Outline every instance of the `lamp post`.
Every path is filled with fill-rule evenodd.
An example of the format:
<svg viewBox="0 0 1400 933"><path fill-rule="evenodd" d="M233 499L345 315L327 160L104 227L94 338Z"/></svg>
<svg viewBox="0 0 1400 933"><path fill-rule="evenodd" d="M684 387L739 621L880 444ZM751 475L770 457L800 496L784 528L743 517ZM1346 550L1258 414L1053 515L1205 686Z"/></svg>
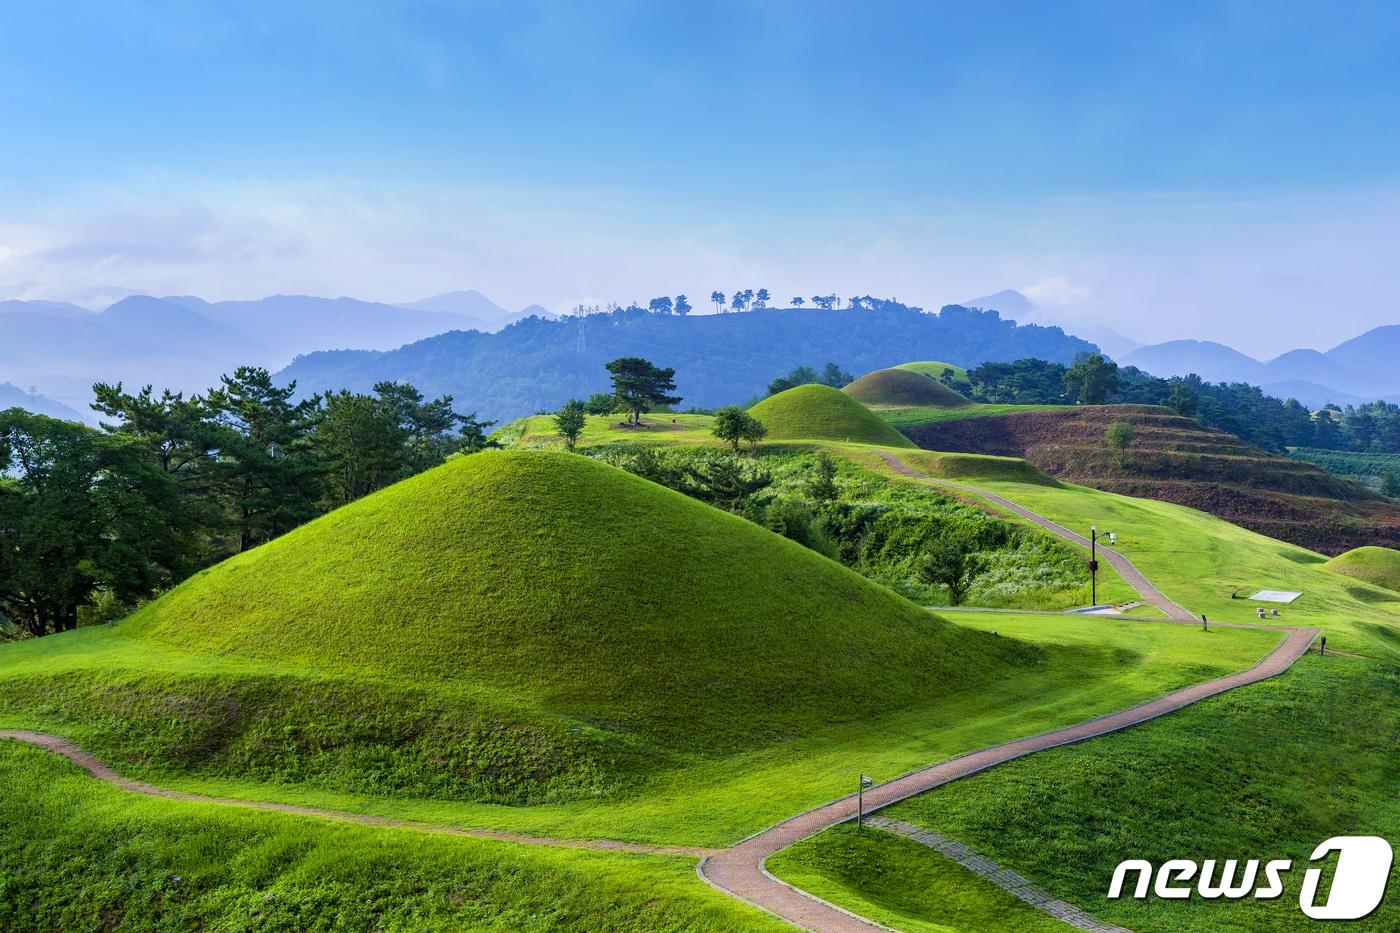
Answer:
<svg viewBox="0 0 1400 933"><path fill-rule="evenodd" d="M1091 573L1091 605L1097 606L1096 585L1096 577L1098 566L1096 555L1096 542L1099 534L1095 525L1091 525L1091 559L1089 565ZM1116 532L1106 532L1110 544L1116 544Z"/></svg>
<svg viewBox="0 0 1400 933"><path fill-rule="evenodd" d="M859 777L858 790L858 802L857 825L859 830L862 826L863 818L863 790L873 784L873 779L861 773Z"/></svg>

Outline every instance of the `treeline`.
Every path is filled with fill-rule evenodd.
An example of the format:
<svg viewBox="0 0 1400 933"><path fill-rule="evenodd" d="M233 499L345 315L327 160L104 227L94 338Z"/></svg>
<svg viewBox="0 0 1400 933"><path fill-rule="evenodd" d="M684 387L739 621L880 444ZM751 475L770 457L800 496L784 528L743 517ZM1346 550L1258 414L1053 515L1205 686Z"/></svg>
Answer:
<svg viewBox="0 0 1400 933"><path fill-rule="evenodd" d="M787 301L787 307L800 309L808 305L823 310L923 310L916 307L908 306L894 299L882 299L870 295L842 297L833 293L809 297L793 296ZM624 311L635 312L645 311L653 314L686 316L694 309L686 294L674 296L660 296L650 299L645 307L635 301L625 306L614 302L603 305L578 305L572 309L576 316ZM767 288L747 288L728 293L718 290L712 291L709 300L717 313L759 311L783 306Z"/></svg>
<svg viewBox="0 0 1400 933"><path fill-rule="evenodd" d="M294 383L278 387L265 369L246 367L222 378L220 387L192 397L146 387L133 394L119 385L94 385L94 407L105 419L101 431L14 408L0 413L0 621L13 634L43 635L122 614L133 604L224 558L267 541L320 514L461 454L491 446L485 432L491 423L454 412L450 395L428 400L411 384L382 381L367 395L342 390L297 401Z"/></svg>
<svg viewBox="0 0 1400 933"><path fill-rule="evenodd" d="M1330 405L1315 413L1294 399L1281 400L1265 394L1260 388L1244 383L1210 383L1193 374L1183 377L1159 378L1132 367L1117 367L1113 362L1085 356L1069 366L1037 359L1024 359L1009 363L985 363L968 371L970 397L977 402L1030 404L1072 404L1078 401L1162 405L1209 426L1226 431L1268 450L1279 452L1294 446L1379 453L1400 452L1400 406L1382 401L1343 409ZM1086 394L1086 378L1091 390Z"/></svg>

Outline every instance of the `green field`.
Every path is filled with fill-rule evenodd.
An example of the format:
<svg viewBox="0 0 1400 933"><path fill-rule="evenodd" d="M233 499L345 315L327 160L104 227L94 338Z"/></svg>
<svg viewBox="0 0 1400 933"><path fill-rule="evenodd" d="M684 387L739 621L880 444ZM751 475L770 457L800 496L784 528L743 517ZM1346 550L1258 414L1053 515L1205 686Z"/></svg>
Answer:
<svg viewBox="0 0 1400 933"><path fill-rule="evenodd" d="M588 457L529 449L561 446L546 416L520 424L516 450L466 457L366 498L205 572L117 624L0 647L0 726L56 732L81 743L125 774L171 788L476 828L681 845L727 845L778 820L851 791L858 772L882 781L938 760L1105 714L1253 664L1280 640L1279 632L1040 613L929 613L839 564L756 525ZM1393 730L1396 593L1332 572L1321 555L1263 537L1190 509L1059 483L1022 461L846 442L874 416L838 390L803 386L765 401L780 434L758 449L780 471L823 449L842 459L841 482L876 503L919 503L930 487L894 472L875 452L887 448L927 475L994 491L1081 532L1094 522L1170 596L1218 621L1252 621L1254 604L1230 596L1263 588L1303 590L1279 621L1322 626L1331 646L1377 660L1332 659L1119 735L1032 757L913 799L892 813L979 846L1056 894L1101 914L1101 862L1137 843L1165 853L1195 826L1163 817L1159 836L1133 831L1138 796L1167 808L1161 774L1202 774L1195 812L1242 824L1217 841L1245 848L1277 823L1249 818L1220 787L1242 786L1273 813L1306 806L1305 770L1346 789L1345 806L1321 809L1281 844L1300 845L1312 829L1365 818L1391 829L1396 789L1378 751ZM765 929L769 919L704 887L687 859L553 850L130 797L36 751L0 746L0 772L25 789L0 804L44 849L11 846L2 857L34 867L1 882L18 905L55 886L64 867L107 877L121 864L146 894L125 909L137 929L164 907L180 926L217 926L254 915L267 929L294 929L310 915L340 918L346 928ZM769 867L816 893L906 930L1040 929L1042 918L944 858L902 839L836 829L775 856ZM620 429L611 417L590 418L580 444L598 453L622 443L718 448L705 415L649 415L650 430ZM29 929L90 926L122 896L115 886L89 885L66 893ZM1080 857L1088 801L1106 827L1094 860ZM1105 571L1100 594L1126 602L1127 585ZM1024 860L1033 835L1054 858ZM1368 727L1349 729L1341 714L1360 709ZM986 507L974 495L942 486L936 492ZM232 852L236 869L220 877L214 863ZM1036 821L1031 803L1053 807L1054 820Z"/></svg>
<svg viewBox="0 0 1400 933"><path fill-rule="evenodd" d="M921 424L977 417L996 416L1028 412L1061 410L1067 406L1040 404L972 403L959 407L946 407L930 406L903 408L884 408L877 411L878 415L893 427L900 429Z"/></svg>
<svg viewBox="0 0 1400 933"><path fill-rule="evenodd" d="M1400 658L1400 643L1393 620L1400 607L1400 594L1336 574L1325 567L1326 556L1260 535L1193 509L1153 500L1138 499L1065 483L1053 485L992 477L984 480L965 478L959 480L996 493L1083 534L1091 525L1118 534L1118 550L1138 565L1154 583L1175 600L1218 621L1255 622L1255 603L1241 597L1262 589L1301 590L1303 597L1279 608L1282 624L1320 626L1334 647L1394 661ZM899 452L906 464L933 472L944 455L927 452ZM895 476L874 459L865 459L868 466Z"/></svg>
<svg viewBox="0 0 1400 933"><path fill-rule="evenodd" d="M1069 928L940 854L913 841L870 828L859 830L847 823L784 850L768 860L766 868L780 878L832 903L888 926L911 933L951 933L1002 930L1024 933L1062 933Z"/></svg>

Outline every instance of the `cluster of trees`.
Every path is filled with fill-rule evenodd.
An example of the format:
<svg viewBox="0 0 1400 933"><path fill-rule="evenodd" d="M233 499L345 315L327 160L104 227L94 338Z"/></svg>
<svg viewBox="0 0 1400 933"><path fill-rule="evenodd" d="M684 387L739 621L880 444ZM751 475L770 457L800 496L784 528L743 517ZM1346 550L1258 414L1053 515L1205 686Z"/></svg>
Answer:
<svg viewBox="0 0 1400 933"><path fill-rule="evenodd" d="M1265 394L1260 388L1243 383L1208 383L1195 374L1162 379L1132 367L1120 367L1098 355L1080 355L1070 366L1038 359L1021 359L1011 363L985 363L968 371L971 399L982 402L1027 404L1120 403L1163 405L1183 415L1241 437L1258 446L1280 453L1293 446L1377 453L1400 452L1400 405L1379 401L1343 409L1332 404L1314 413L1295 399L1281 400Z"/></svg>
<svg viewBox="0 0 1400 933"><path fill-rule="evenodd" d="M776 378L767 386L767 395L773 395L801 385L820 384L839 389L854 381L854 375L841 369L836 363L828 361L820 372L807 365L799 365L785 375Z"/></svg>
<svg viewBox="0 0 1400 933"><path fill-rule="evenodd" d="M262 543L326 511L440 463L453 454L474 452L491 444L485 433L490 424L453 411L451 396L428 400L410 384L381 381L370 395L343 391L297 400L294 383L279 387L264 368L242 367L204 395L125 391L121 385L96 384L93 408L106 418L101 431L11 408L0 417L0 622L33 637L76 627L84 615L116 613L212 563Z"/></svg>
<svg viewBox="0 0 1400 933"><path fill-rule="evenodd" d="M725 292L717 290L711 292L710 301L715 307L717 313L740 312L751 310L762 310L772 307L773 296L767 288L737 290L727 297ZM845 300L845 308L851 310L881 310L904 309L908 307L894 299L882 299L865 295L851 297ZM822 310L840 310L843 306L843 299L834 293L824 295L815 295L808 298L794 296L788 301L791 308L801 308L808 304Z"/></svg>

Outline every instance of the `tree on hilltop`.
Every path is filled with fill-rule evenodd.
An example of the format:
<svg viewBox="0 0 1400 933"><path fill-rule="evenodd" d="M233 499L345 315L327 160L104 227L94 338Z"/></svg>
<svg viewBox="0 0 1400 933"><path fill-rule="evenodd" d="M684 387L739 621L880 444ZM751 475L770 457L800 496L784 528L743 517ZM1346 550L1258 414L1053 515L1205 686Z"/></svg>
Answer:
<svg viewBox="0 0 1400 933"><path fill-rule="evenodd" d="M711 292L710 300L715 306L717 313L722 313L724 309L726 300L726 293L716 290Z"/></svg>
<svg viewBox="0 0 1400 933"><path fill-rule="evenodd" d="M679 316L685 316L693 309L688 301L687 296L683 294L676 295L674 303L674 313Z"/></svg>
<svg viewBox="0 0 1400 933"><path fill-rule="evenodd" d="M681 397L668 394L675 390L674 368L659 368L643 358L625 357L608 362L605 367L611 376L615 397L623 409L628 412L632 424L639 424L641 415L656 406L674 405L682 401Z"/></svg>

